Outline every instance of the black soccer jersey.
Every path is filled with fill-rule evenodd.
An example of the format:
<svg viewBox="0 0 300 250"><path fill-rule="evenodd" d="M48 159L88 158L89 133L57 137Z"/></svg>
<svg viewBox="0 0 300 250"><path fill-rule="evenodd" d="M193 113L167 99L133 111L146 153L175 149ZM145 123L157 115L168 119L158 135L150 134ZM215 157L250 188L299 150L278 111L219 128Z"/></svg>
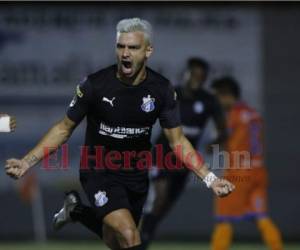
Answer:
<svg viewBox="0 0 300 250"><path fill-rule="evenodd" d="M183 131L185 135L195 147L203 132L209 118L214 118L215 122L216 121L223 119L223 113L220 105L216 98L206 90L200 89L186 95L183 88L177 88L176 91L180 104L180 112L181 120ZM167 152L171 150L168 145L167 139L165 137L163 133L162 133L157 140L156 144L162 144L167 148Z"/></svg>
<svg viewBox="0 0 300 250"><path fill-rule="evenodd" d="M180 112L182 123L183 130L186 136L190 139L194 141L200 138L203 132L209 118L214 118L215 121L223 118L223 113L220 105L215 97L204 89L200 89L196 91L190 96L184 94L184 89L180 88L175 91L179 94L178 95L180 102Z"/></svg>
<svg viewBox="0 0 300 250"><path fill-rule="evenodd" d="M165 78L147 67L146 72L146 80L135 86L126 84L120 81L117 77L117 66L113 65L88 76L81 84L77 86L76 94L67 111L67 117L78 124L86 115L87 119L87 123L85 144L91 148L101 145L110 150L129 151L135 151L150 150L151 146L150 140L152 127L158 117L162 128L173 128L180 125L179 110L176 95L170 82Z"/></svg>

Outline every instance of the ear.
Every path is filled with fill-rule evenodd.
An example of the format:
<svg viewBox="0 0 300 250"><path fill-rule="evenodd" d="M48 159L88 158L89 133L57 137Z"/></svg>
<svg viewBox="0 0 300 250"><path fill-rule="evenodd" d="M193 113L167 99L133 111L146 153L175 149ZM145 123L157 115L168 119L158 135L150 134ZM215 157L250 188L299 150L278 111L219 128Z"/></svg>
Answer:
<svg viewBox="0 0 300 250"><path fill-rule="evenodd" d="M146 57L147 59L152 55L153 51L153 47L150 45L148 45L146 49Z"/></svg>

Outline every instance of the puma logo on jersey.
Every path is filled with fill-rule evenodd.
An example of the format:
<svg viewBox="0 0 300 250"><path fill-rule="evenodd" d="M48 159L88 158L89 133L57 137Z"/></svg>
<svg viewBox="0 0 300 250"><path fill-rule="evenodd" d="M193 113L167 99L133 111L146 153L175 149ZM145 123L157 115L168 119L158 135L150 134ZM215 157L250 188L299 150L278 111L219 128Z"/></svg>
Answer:
<svg viewBox="0 0 300 250"><path fill-rule="evenodd" d="M103 97L102 100L104 102L108 102L113 108L114 104L113 106L113 102L115 98L114 96L111 100L106 97Z"/></svg>

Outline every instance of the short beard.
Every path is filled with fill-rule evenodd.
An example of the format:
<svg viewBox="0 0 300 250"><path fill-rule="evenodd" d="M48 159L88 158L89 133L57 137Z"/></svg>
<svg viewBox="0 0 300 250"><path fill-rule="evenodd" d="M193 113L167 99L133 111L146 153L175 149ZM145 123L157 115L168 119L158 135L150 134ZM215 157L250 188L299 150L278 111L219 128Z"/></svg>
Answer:
<svg viewBox="0 0 300 250"><path fill-rule="evenodd" d="M146 63L146 61L144 61L142 62L138 64L137 63L136 69L137 69L135 73L130 77L128 78L131 80L136 78L139 74L145 65ZM134 66L133 64L132 66Z"/></svg>

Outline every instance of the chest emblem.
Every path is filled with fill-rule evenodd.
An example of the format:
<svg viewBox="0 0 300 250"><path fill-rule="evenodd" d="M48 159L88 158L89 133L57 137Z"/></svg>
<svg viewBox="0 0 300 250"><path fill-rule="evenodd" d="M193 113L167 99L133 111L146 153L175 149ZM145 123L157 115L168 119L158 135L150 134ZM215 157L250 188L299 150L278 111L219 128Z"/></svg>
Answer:
<svg viewBox="0 0 300 250"><path fill-rule="evenodd" d="M204 111L204 106L202 102L198 101L196 101L193 106L194 111L195 113L200 114Z"/></svg>
<svg viewBox="0 0 300 250"><path fill-rule="evenodd" d="M151 97L149 94L147 97L143 97L143 105L142 103L141 107L143 111L148 113L149 112L153 111L155 108L155 106L154 101L155 103L155 98L151 98Z"/></svg>

